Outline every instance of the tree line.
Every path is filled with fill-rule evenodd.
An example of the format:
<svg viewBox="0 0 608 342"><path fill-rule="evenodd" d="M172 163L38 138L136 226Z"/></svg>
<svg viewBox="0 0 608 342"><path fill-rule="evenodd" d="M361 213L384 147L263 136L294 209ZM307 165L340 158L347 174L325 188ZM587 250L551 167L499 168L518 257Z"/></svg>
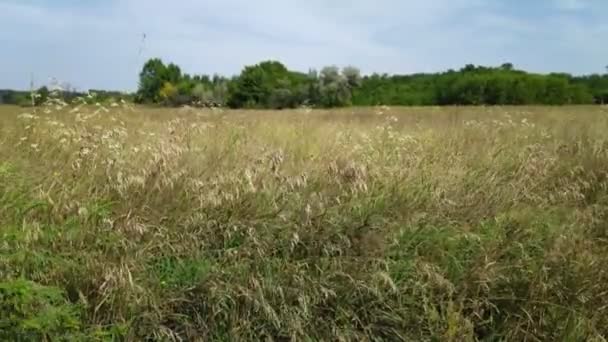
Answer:
<svg viewBox="0 0 608 342"><path fill-rule="evenodd" d="M139 74L138 90L133 94L96 90L95 100L100 102L121 99L138 103L172 106L188 105L203 106L224 106L234 108L270 108L277 109L307 106L326 108L350 106L372 106L381 105L400 106L423 105L541 105L596 104L608 103L608 74L597 74L576 76L565 73L537 74L515 69L509 62L495 67L467 65L459 70L450 70L443 72L402 75L375 74L362 76L358 68L350 66L342 68L331 66L305 72L294 71L277 61L266 61L245 67L238 75L230 77L218 75L192 75L182 72L179 66L172 63L166 64L160 59L154 58L147 61ZM49 95L47 87L38 88L33 103L30 91L0 90L0 104L37 105L44 102ZM59 93L63 99L68 100L88 95L77 91L68 89Z"/></svg>
<svg viewBox="0 0 608 342"><path fill-rule="evenodd" d="M63 101L67 103L72 103L76 101L80 103L84 102L89 104L113 102L123 100L130 102L134 102L134 95L122 92L91 89L86 92L79 91L74 89L56 89L50 90L48 86L43 86L36 89L28 91L5 89L0 89L0 104L18 105L24 107L33 106L39 106L45 103L51 98Z"/></svg>
<svg viewBox="0 0 608 342"><path fill-rule="evenodd" d="M136 102L170 105L198 104L227 106L233 108L292 108L304 105L323 107L390 105L529 105L537 104L552 105L608 103L608 74L600 75L573 76L565 73L535 74L516 69L509 62L497 67L467 65L460 69L437 73L402 75L375 74L362 76L357 68L351 66L340 68L333 66L324 67L320 71L310 70L306 73L289 70L281 63L276 61L266 61L245 67L239 75L229 78L217 75L211 77L206 75L194 76L183 73L177 65L171 63L167 65L155 57L145 64L140 74L139 88L135 97Z"/></svg>

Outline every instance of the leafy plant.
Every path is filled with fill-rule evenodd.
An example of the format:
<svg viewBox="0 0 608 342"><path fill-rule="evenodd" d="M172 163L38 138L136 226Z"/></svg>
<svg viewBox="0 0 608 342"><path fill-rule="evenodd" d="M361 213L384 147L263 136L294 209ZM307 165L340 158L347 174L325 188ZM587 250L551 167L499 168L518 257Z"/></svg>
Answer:
<svg viewBox="0 0 608 342"><path fill-rule="evenodd" d="M0 338L13 341L50 340L68 340L79 335L81 328L80 307L67 301L62 292L59 288L43 286L23 279L0 281Z"/></svg>

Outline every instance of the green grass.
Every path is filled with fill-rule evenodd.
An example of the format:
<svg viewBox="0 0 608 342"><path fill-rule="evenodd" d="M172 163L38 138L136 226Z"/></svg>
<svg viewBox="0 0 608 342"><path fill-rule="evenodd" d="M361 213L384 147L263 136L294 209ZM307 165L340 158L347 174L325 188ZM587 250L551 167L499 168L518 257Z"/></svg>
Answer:
<svg viewBox="0 0 608 342"><path fill-rule="evenodd" d="M20 116L24 109L0 106L0 338L4 340L136 340L411 341L509 341L514 340L605 341L608 336L608 137L608 110L598 107L391 108L381 115L373 108L320 111L233 111L145 109L118 106L96 113L97 107L37 109L34 117Z"/></svg>

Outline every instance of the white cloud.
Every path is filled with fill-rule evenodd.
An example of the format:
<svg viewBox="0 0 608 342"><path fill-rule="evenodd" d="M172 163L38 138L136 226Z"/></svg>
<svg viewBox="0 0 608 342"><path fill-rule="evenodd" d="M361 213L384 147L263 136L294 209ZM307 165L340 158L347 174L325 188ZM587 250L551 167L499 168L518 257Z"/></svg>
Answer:
<svg viewBox="0 0 608 342"><path fill-rule="evenodd" d="M0 54L0 87L26 87L31 71L40 79L53 76L69 81L82 88L97 87L120 89L135 89L138 72L145 58L157 56L178 63L186 72L235 74L245 65L268 59L277 59L298 70L331 64L359 66L364 72L407 72L432 71L461 66L465 63L496 64L508 61L531 69L544 71L548 69L582 72L595 71L607 62L600 60L608 54L608 48L595 40L608 32L603 25L570 17L567 10L593 8L597 16L598 8L608 9L605 3L570 0L543 0L555 5L553 9L546 7L534 18L504 11L522 5L510 0L489 2L481 0L379 0L374 2L366 0L262 0L258 1L236 0L184 0L172 2L157 0L115 0L106 2L103 8L90 8L82 4L77 8L36 6L13 2L0 3L0 43L11 48ZM143 56L139 56L141 36L145 31L147 38Z"/></svg>
<svg viewBox="0 0 608 342"><path fill-rule="evenodd" d="M554 0L556 1L556 5L560 10L573 11L585 9L590 4L584 0Z"/></svg>

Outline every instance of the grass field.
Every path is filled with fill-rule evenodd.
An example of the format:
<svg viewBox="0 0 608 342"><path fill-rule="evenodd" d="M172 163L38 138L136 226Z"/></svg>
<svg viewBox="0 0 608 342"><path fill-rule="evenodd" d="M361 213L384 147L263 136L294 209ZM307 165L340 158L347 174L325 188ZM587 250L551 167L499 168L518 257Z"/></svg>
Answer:
<svg viewBox="0 0 608 342"><path fill-rule="evenodd" d="M608 109L600 107L374 108L325 111L220 111L185 109L144 109L127 107L56 107L36 110L0 106L0 340L81 340L358 341L606 341L608 332Z"/></svg>

